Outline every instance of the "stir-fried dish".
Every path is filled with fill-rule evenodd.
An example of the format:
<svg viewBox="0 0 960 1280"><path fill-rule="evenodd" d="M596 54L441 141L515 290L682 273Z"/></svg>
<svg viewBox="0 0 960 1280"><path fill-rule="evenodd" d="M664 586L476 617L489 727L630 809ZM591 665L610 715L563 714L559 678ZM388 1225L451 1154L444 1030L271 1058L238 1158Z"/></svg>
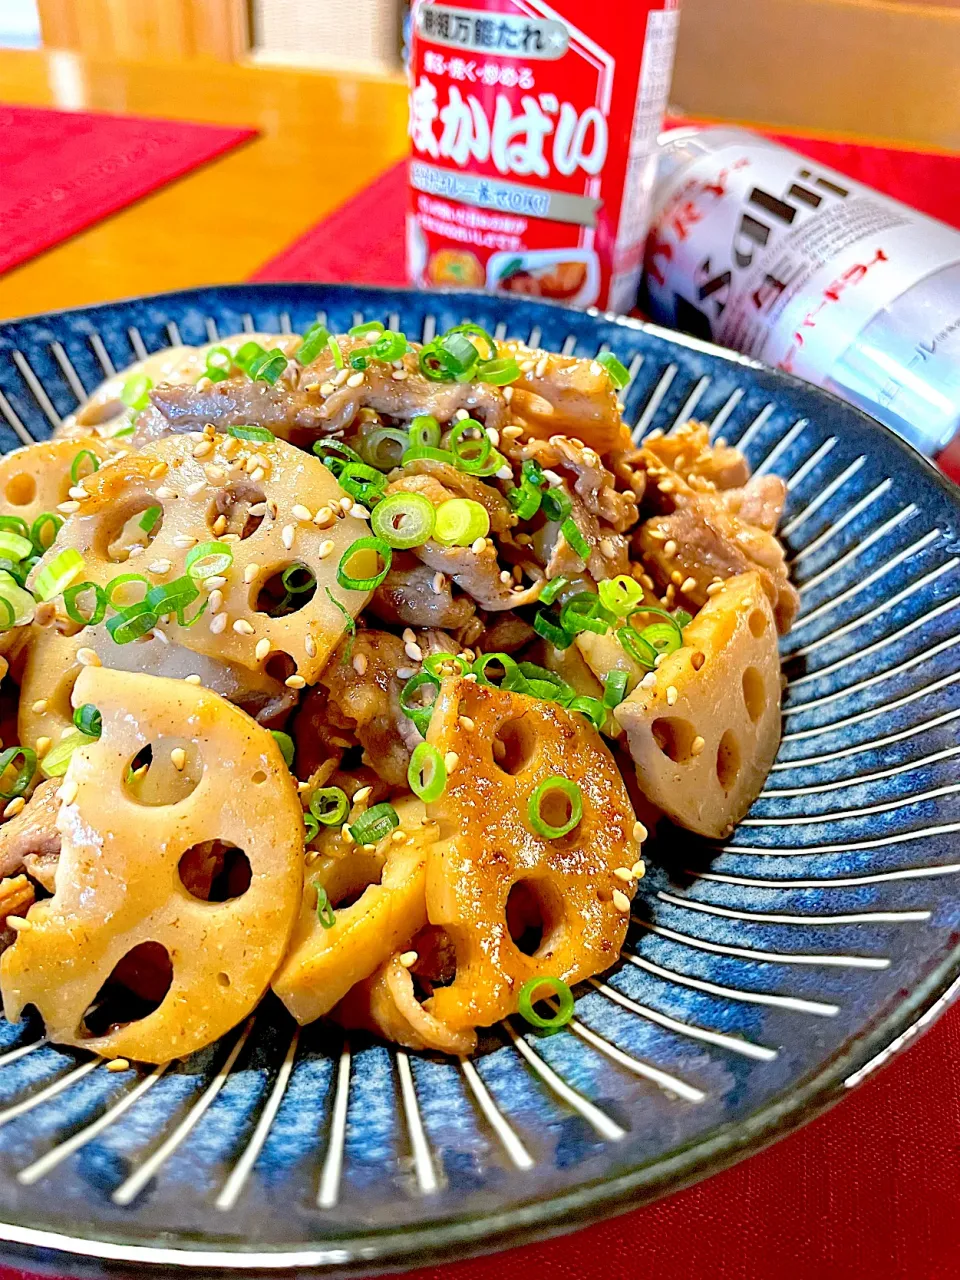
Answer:
<svg viewBox="0 0 960 1280"><path fill-rule="evenodd" d="M470 1054L479 1029L515 1013L548 1030L571 1018L573 985L617 961L643 866L647 832L663 818L711 839L726 836L759 791L779 744L781 679L776 641L798 606L775 531L786 491L775 476L750 476L743 456L694 422L634 444L621 416L627 370L610 352L588 360L529 348L463 323L422 346L374 321L333 336L318 322L303 335L244 334L209 346L168 348L109 380L49 440L0 460L0 733L0 985L8 1018L36 1009L51 1040L119 1058L161 1063L205 1046L245 1018L270 989L302 1025L324 1016L411 1048Z"/></svg>

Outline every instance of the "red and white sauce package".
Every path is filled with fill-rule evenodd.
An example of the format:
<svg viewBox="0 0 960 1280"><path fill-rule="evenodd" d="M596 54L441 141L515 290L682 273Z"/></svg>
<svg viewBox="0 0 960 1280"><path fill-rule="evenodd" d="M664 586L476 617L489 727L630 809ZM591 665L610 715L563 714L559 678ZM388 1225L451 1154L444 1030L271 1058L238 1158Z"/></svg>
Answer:
<svg viewBox="0 0 960 1280"><path fill-rule="evenodd" d="M558 0L556 9L538 0L457 0L456 4L415 0L412 15L410 204L407 236L408 276L419 287L477 287L623 311L634 307L641 270L656 147L671 77L678 18L678 0Z"/></svg>

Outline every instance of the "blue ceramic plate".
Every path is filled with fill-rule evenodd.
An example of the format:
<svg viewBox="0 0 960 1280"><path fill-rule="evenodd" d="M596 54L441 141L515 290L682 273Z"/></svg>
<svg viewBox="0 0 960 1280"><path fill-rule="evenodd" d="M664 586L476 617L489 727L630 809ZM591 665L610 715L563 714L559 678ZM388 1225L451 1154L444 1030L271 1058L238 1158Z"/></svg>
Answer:
<svg viewBox="0 0 960 1280"><path fill-rule="evenodd" d="M208 288L0 325L0 436L4 449L45 436L105 375L170 342L198 343L239 329L303 329L320 314L335 331L375 317L420 339L469 317L499 334L588 357L609 346L632 371L626 413L638 436L697 416L746 452L755 470L780 473L790 485L783 531L802 596L801 614L782 647L788 684L782 749L760 798L724 849L672 837L643 883L622 959L612 971L579 988L575 1021L548 1039L511 1025L492 1029L472 1063L410 1054L313 1026L300 1032L270 1003L218 1045L166 1069L109 1074L98 1061L42 1043L34 1026L0 1024L0 1233L7 1255L76 1270L135 1264L213 1270L374 1270L487 1249L564 1230L655 1197L738 1159L837 1101L944 1008L960 981L960 550L958 493L887 430L827 394L723 352L625 319L471 295L279 285Z"/></svg>

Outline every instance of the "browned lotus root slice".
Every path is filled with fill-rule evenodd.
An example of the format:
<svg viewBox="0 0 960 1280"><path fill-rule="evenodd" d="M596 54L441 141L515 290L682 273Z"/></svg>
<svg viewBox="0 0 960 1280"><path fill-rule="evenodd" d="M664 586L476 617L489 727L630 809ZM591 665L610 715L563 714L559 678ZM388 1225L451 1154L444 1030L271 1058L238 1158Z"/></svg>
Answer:
<svg viewBox="0 0 960 1280"><path fill-rule="evenodd" d="M83 1046L100 1054L160 1062L189 1053L215 1040L245 1017L263 995L287 945L299 905L302 882L303 824L295 784L271 735L217 695L181 682L90 667L78 677L73 703L94 703L102 713L102 737L74 752L60 792L61 849L53 897L35 904L28 913L29 926L0 960L0 980L7 1017L16 1021L28 1003L37 1006L52 1041ZM224 901L203 901L189 895L180 873L181 858L216 841L243 851L250 869L249 885L242 894ZM160 1002L144 1017L88 1035L85 1019L97 998L121 972L127 986ZM149 744L154 758L145 778L132 778L129 767ZM157 951L172 975L163 994L163 965L154 962ZM185 752L179 770L173 751ZM141 963L148 943L150 964Z"/></svg>
<svg viewBox="0 0 960 1280"><path fill-rule="evenodd" d="M339 519L329 513L345 496L330 472L317 458L278 439L268 443L242 442L226 434L210 439L173 434L101 470L84 483L90 497L82 499L58 536L56 550L74 546L85 558L84 578L103 585L122 572L141 572L153 585L167 583L184 574L186 557L196 542L228 541L234 556L215 604L195 627L181 628L174 618L160 626L173 641L199 653L275 674L282 661L275 655L287 653L296 668L278 674L295 674L312 684L346 629L346 617L334 600L352 617L358 614L372 593L342 589L336 581L337 566L348 545L370 532L366 520L342 513ZM265 587L290 565L302 565L316 577L316 590L299 611L271 617ZM153 505L163 509L147 547L134 558L120 542L124 528L139 528L138 515ZM322 507L329 516L329 528L293 514L295 506L315 515ZM231 513L227 529L218 534L214 527L226 507ZM273 654L257 658L257 645L268 640ZM259 515L245 515L251 503Z"/></svg>
<svg viewBox="0 0 960 1280"><path fill-rule="evenodd" d="M614 711L625 730L641 788L652 802L680 824L702 835L718 838L728 833L749 807L759 791L775 757L780 737L781 682L775 619L758 573L752 572L729 579L684 630L684 645L661 661L653 687L639 686Z"/></svg>
<svg viewBox="0 0 960 1280"><path fill-rule="evenodd" d="M112 447L96 437L80 435L72 438L52 440L27 446L8 453L0 461L0 514L16 516L24 520L29 527L42 512L56 512L58 505L68 499L68 492L73 483L70 473L74 460L81 451L88 450L101 462L109 456ZM84 458L82 465L83 474L90 470L89 460Z"/></svg>
<svg viewBox="0 0 960 1280"><path fill-rule="evenodd" d="M364 979L426 924L424 886L426 851L436 832L432 825L423 826L423 804L412 798L395 805L406 838L400 843L389 834L371 854L344 843L337 833L331 832L320 841L321 856L307 866L301 908L288 953L272 985L275 992L298 1022L305 1024L330 1011L356 983ZM317 917L317 887L323 887L336 914L333 928L324 928Z"/></svg>
<svg viewBox="0 0 960 1280"><path fill-rule="evenodd" d="M413 1050L429 1050L458 1055L468 1055L476 1049L477 1033L469 1028L455 1030L431 1015L417 999L411 971L401 963L398 952L365 980L357 984L333 1011L334 1018L347 1029L364 1029Z"/></svg>
<svg viewBox="0 0 960 1280"><path fill-rule="evenodd" d="M631 443L629 433L622 420L617 392L605 369L596 361L527 348L513 341L499 344L500 355L515 355L521 367L521 377L511 385L510 414L531 436L544 439L557 435L571 436L602 454L618 449L629 449Z"/></svg>
<svg viewBox="0 0 960 1280"><path fill-rule="evenodd" d="M197 675L202 685L264 720L272 707L288 707L297 694L264 672L221 661L154 637L118 646L103 625L85 629L69 637L54 629L35 626L26 629L29 639L21 681L17 718L19 743L36 750L38 741L45 736L55 743L73 726L71 698L75 681L83 668L77 656L80 648L93 648L105 667L176 679Z"/></svg>
<svg viewBox="0 0 960 1280"><path fill-rule="evenodd" d="M74 425L88 429L114 420L128 410L119 396L126 381L134 375L141 374L150 378L155 386L161 383L179 385L196 383L205 374L207 354L215 346L223 346L232 354L249 341L257 341L266 349L278 347L290 356L300 343L300 336L294 334L278 335L262 333L241 333L201 346L180 345L164 348L131 365L103 382L63 425L68 428Z"/></svg>
<svg viewBox="0 0 960 1280"><path fill-rule="evenodd" d="M616 958L625 935L629 902L636 882L615 877L614 869L631 867L638 859L633 812L624 783L606 747L588 721L553 704L463 680L444 680L431 720L428 739L444 756L453 751L458 758L441 799L428 806L428 815L440 822L440 839L429 851L427 863L427 912L430 923L444 927L456 950L457 974L452 984L438 989L424 1007L436 1018L454 1028L487 1025L515 1010L521 986L530 977L550 974L571 984L608 967ZM582 792L583 818L567 836L552 840L537 833L529 822L528 799L537 785L556 775L575 781ZM542 927L542 937L530 955L512 937L507 918L523 905ZM514 935L529 949L529 931L518 924Z"/></svg>

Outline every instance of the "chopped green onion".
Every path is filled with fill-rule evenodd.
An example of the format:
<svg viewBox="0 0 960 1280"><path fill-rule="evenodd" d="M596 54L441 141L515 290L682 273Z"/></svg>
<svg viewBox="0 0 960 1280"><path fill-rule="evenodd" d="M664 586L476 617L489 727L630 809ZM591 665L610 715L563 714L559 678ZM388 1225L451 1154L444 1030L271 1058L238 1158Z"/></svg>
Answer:
<svg viewBox="0 0 960 1280"><path fill-rule="evenodd" d="M309 804L310 811L319 824L326 826L341 825L349 813L350 803L346 793L339 787L331 786L316 789L311 796Z"/></svg>
<svg viewBox="0 0 960 1280"><path fill-rule="evenodd" d="M562 521L560 531L567 542L577 555L585 562L589 559L590 550L589 545L571 516Z"/></svg>
<svg viewBox="0 0 960 1280"><path fill-rule="evenodd" d="M37 755L32 749L15 745L0 752L0 799L9 800L24 794L35 776L37 765ZM7 770L12 767L17 771L11 787L4 787L2 781ZM16 764L19 756L20 763Z"/></svg>
<svg viewBox="0 0 960 1280"><path fill-rule="evenodd" d="M457 377L455 365L446 352L438 344L437 339L433 342L425 345L419 350L418 359L420 372L430 381L455 381ZM476 352L474 348L474 357Z"/></svg>
<svg viewBox="0 0 960 1280"><path fill-rule="evenodd" d="M61 777L66 773L74 751L79 747L87 745L91 742L91 737L77 729L66 735L46 753L40 765L42 772L48 777Z"/></svg>
<svg viewBox="0 0 960 1280"><path fill-rule="evenodd" d="M683 637L681 625L676 616L659 607L646 604L642 604L634 611L640 614L652 615L663 618L665 622L673 631L677 642L672 648L679 648L683 642ZM644 628L642 634L649 628Z"/></svg>
<svg viewBox="0 0 960 1280"><path fill-rule="evenodd" d="M522 464L521 469L521 473L523 480L530 484L539 488L543 488L548 482L541 466L535 459L526 459Z"/></svg>
<svg viewBox="0 0 960 1280"><path fill-rule="evenodd" d="M454 665L457 669L456 674L461 675L467 674L470 669L470 665L460 654L444 653L427 655L423 662L423 669L436 679L441 681L446 675L454 673L444 669Z"/></svg>
<svg viewBox="0 0 960 1280"><path fill-rule="evenodd" d="M603 366L615 388L620 390L627 386L630 380L629 371L612 352L604 352L596 356L596 362Z"/></svg>
<svg viewBox="0 0 960 1280"><path fill-rule="evenodd" d="M558 674L531 662L521 661L518 665L519 678L517 683L512 678L505 682L505 687L566 706L575 698L575 690Z"/></svg>
<svg viewBox="0 0 960 1280"><path fill-rule="evenodd" d="M469 468L465 467L460 468L478 477L485 477L496 475L505 466L509 467L504 456L493 447L486 461L482 464L476 464Z"/></svg>
<svg viewBox="0 0 960 1280"><path fill-rule="evenodd" d="M598 596L590 592L582 592L576 594L565 602L560 612L560 623L564 630L573 635L586 631L604 635L616 621L615 617L604 608Z"/></svg>
<svg viewBox="0 0 960 1280"><path fill-rule="evenodd" d="M310 812L305 812L303 816L304 826L304 838L305 844L309 845L315 838L319 831L319 825L315 817Z"/></svg>
<svg viewBox="0 0 960 1280"><path fill-rule="evenodd" d="M213 383L218 383L229 377L233 363L229 350L225 346L219 345L210 348L206 354L204 376Z"/></svg>
<svg viewBox="0 0 960 1280"><path fill-rule="evenodd" d="M158 618L170 613L176 613L178 624L182 626L192 626L206 610L208 603L207 598L189 621L185 616L185 609L200 596L200 592L194 581L186 574L170 583L151 587L144 598L146 605Z"/></svg>
<svg viewBox="0 0 960 1280"><path fill-rule="evenodd" d="M374 359L390 362L401 358L407 351L407 341L404 333L390 332L384 332L383 336L370 348L370 353Z"/></svg>
<svg viewBox="0 0 960 1280"><path fill-rule="evenodd" d="M107 620L106 627L114 642L121 645L133 642L148 633L156 626L158 619L145 600L123 610Z"/></svg>
<svg viewBox="0 0 960 1280"><path fill-rule="evenodd" d="M549 975L530 978L521 988L518 997L518 1012L531 1025L551 1033L558 1031L571 1020L574 1012L574 999L569 986L560 979ZM559 1007L552 1018L543 1018L534 1008L534 995L541 987L548 987L558 997Z"/></svg>
<svg viewBox="0 0 960 1280"><path fill-rule="evenodd" d="M304 366L312 362L327 346L330 335L325 326L318 321L309 327L304 334L302 341L295 354L296 360Z"/></svg>
<svg viewBox="0 0 960 1280"><path fill-rule="evenodd" d="M349 356L348 362L351 368L357 371L365 371L369 364L370 358L368 355L360 353L354 353Z"/></svg>
<svg viewBox="0 0 960 1280"><path fill-rule="evenodd" d="M558 619L554 619L546 610L540 609L533 619L533 625L535 632L547 640L557 649L564 650L572 644L574 637L562 627Z"/></svg>
<svg viewBox="0 0 960 1280"><path fill-rule="evenodd" d="M376 805L365 811L349 829L351 834L358 845L376 844L393 830L399 826L399 816L391 804L385 802Z"/></svg>
<svg viewBox="0 0 960 1280"><path fill-rule="evenodd" d="M569 516L573 506L571 498L562 488L554 487L548 489L542 494L541 505L544 512L548 519L555 521L562 521Z"/></svg>
<svg viewBox="0 0 960 1280"><path fill-rule="evenodd" d="M330 336L327 341L327 346L333 357L334 364L337 370L342 370L345 366L343 354L336 337Z"/></svg>
<svg viewBox="0 0 960 1280"><path fill-rule="evenodd" d="M469 546L479 538L484 538L490 530L490 519L485 507L472 499L455 498L442 502L436 510L436 522L434 538L443 545Z"/></svg>
<svg viewBox="0 0 960 1280"><path fill-rule="evenodd" d="M276 437L273 432L266 428L255 425L239 425L227 427L227 434L241 440L262 443L275 443Z"/></svg>
<svg viewBox="0 0 960 1280"><path fill-rule="evenodd" d="M151 378L141 373L132 375L123 383L120 393L120 398L123 404L129 408L138 411L142 410L150 406L149 393L154 384Z"/></svg>
<svg viewBox="0 0 960 1280"><path fill-rule="evenodd" d="M185 560L185 569L191 578L202 580L212 576L221 576L228 570L233 561L233 550L229 544L213 541L199 544L189 551Z"/></svg>
<svg viewBox="0 0 960 1280"><path fill-rule="evenodd" d="M33 544L29 538L22 537L14 533L0 530L0 556L18 562L31 555L34 550Z"/></svg>
<svg viewBox="0 0 960 1280"><path fill-rule="evenodd" d="M307 566L299 564L291 564L281 574L281 582L286 592L292 595L304 594L315 589L316 585L316 577L312 570Z"/></svg>
<svg viewBox="0 0 960 1280"><path fill-rule="evenodd" d="M462 333L451 331L433 342L435 350L443 353L445 367L453 376L455 380L463 382L468 381L479 363L479 353L473 343Z"/></svg>
<svg viewBox="0 0 960 1280"><path fill-rule="evenodd" d="M316 911L318 921L324 929L332 929L336 923L335 913L326 891L316 880L314 886L317 894Z"/></svg>
<svg viewBox="0 0 960 1280"><path fill-rule="evenodd" d="M363 463L363 460L357 452L341 441L328 439L315 442L312 447L313 451L334 475L338 475L346 463L345 459L357 463ZM344 458L334 457L330 458L324 457L325 453L343 454Z"/></svg>
<svg viewBox="0 0 960 1280"><path fill-rule="evenodd" d="M650 670L654 669L657 656L657 651L630 625L619 628L616 634L622 648L627 655L641 666Z"/></svg>
<svg viewBox="0 0 960 1280"><path fill-rule="evenodd" d="M272 385L276 383L287 367L287 358L284 352L278 348L273 348L269 352L265 352L250 362L247 371L251 379L258 381L264 381Z"/></svg>
<svg viewBox="0 0 960 1280"><path fill-rule="evenodd" d="M442 340L448 339L453 335L463 334L467 336L476 351L476 344L472 342L472 335L480 338L486 346L486 356L481 357L486 361L490 361L497 357L497 347L494 339L487 331L477 324L470 322L466 322L449 328L442 336ZM478 355L482 354L478 350Z"/></svg>
<svg viewBox="0 0 960 1280"><path fill-rule="evenodd" d="M386 480L382 472L378 471L364 463L349 462L345 465L338 476L338 484L357 502L371 509L386 487Z"/></svg>
<svg viewBox="0 0 960 1280"><path fill-rule="evenodd" d="M233 363L245 373L249 374L250 368L253 362L267 354L265 350L258 342L251 340L242 344L233 357Z"/></svg>
<svg viewBox="0 0 960 1280"><path fill-rule="evenodd" d="M33 620L36 603L33 594L23 588L12 574L6 571L0 571L0 609L2 616L0 623L0 631L14 627L24 625Z"/></svg>
<svg viewBox="0 0 960 1280"><path fill-rule="evenodd" d="M107 605L106 594L102 587L90 581L70 586L63 594L64 607L68 617L76 623L82 626L94 626L99 624L104 618ZM90 615L85 615L76 603L79 596L89 591L94 591L94 606Z"/></svg>
<svg viewBox="0 0 960 1280"><path fill-rule="evenodd" d="M476 379L487 384L502 386L515 382L522 374L519 365L514 356L504 356L481 362L476 371Z"/></svg>
<svg viewBox="0 0 960 1280"><path fill-rule="evenodd" d="M515 514L522 520L530 520L540 508L541 502L541 491L535 486L528 483L524 483L509 490L507 494L508 501Z"/></svg>
<svg viewBox="0 0 960 1280"><path fill-rule="evenodd" d="M531 794L528 803L528 816L531 824L537 833L549 839L558 839L566 835L578 825L583 815L582 793L578 785L559 775L553 775L539 784ZM567 819L558 825L550 824L542 815L542 805L550 793L560 793L567 799L570 811Z"/></svg>
<svg viewBox="0 0 960 1280"><path fill-rule="evenodd" d="M692 622L693 618L691 614L685 610L681 609L676 609L672 615L672 619L681 630L681 631Z"/></svg>
<svg viewBox="0 0 960 1280"><path fill-rule="evenodd" d="M14 580L18 587L25 587L26 580L39 558L34 555L25 560L12 560L8 558L0 557L0 571Z"/></svg>
<svg viewBox="0 0 960 1280"><path fill-rule="evenodd" d="M482 424L473 418L461 419L450 432L449 447L455 458L457 467L464 472L477 474L481 472L486 465L493 450L493 445ZM468 431L477 434L467 435Z"/></svg>
<svg viewBox="0 0 960 1280"><path fill-rule="evenodd" d="M345 629L353 638L356 634L356 624L354 618L344 606L332 593L329 587L325 585L324 590L330 602L340 613L343 616ZM345 660L349 658L349 652L352 645L352 638L344 655Z"/></svg>
<svg viewBox="0 0 960 1280"><path fill-rule="evenodd" d="M414 748L407 773L408 782L413 793L426 803L433 803L444 793L447 781L447 772L443 758L437 748L427 742L421 742Z"/></svg>
<svg viewBox="0 0 960 1280"><path fill-rule="evenodd" d="M402 454L401 465L420 460L427 459L443 463L450 466L456 466L452 452L431 446L411 446Z"/></svg>
<svg viewBox="0 0 960 1280"><path fill-rule="evenodd" d="M666 655L679 649L682 645L682 638L677 627L671 623L659 622L643 628L639 633L640 638L652 647L658 655Z"/></svg>
<svg viewBox="0 0 960 1280"><path fill-rule="evenodd" d="M388 471L400 465L402 457L409 445L409 438L407 433L397 428L380 426L363 439L362 445L366 461L372 466L382 471ZM398 449L391 448L396 445Z"/></svg>
<svg viewBox="0 0 960 1280"><path fill-rule="evenodd" d="M294 742L290 735L282 731L275 730L271 730L271 735L274 739L280 751L287 769L291 770L293 765L294 755Z"/></svg>
<svg viewBox="0 0 960 1280"><path fill-rule="evenodd" d="M586 716L598 732L601 730L606 720L606 709L601 699L585 695L580 695L572 699L567 705L568 710L577 711Z"/></svg>
<svg viewBox="0 0 960 1280"><path fill-rule="evenodd" d="M75 548L66 548L51 559L38 573L34 582L33 593L38 600L43 601L49 600L63 592L85 568L84 559Z"/></svg>
<svg viewBox="0 0 960 1280"><path fill-rule="evenodd" d="M350 328L347 332L349 337L361 337L371 333L384 333L385 327L382 322L374 320L356 325Z"/></svg>
<svg viewBox="0 0 960 1280"><path fill-rule="evenodd" d="M383 582L389 572L392 562L392 549L381 537L367 536L355 540L344 552L337 569L337 582L346 589L362 591L373 590ZM383 567L372 575L364 578L358 578L350 575L348 567L354 556L365 551L375 552L383 563Z"/></svg>
<svg viewBox="0 0 960 1280"><path fill-rule="evenodd" d="M403 549L421 546L432 536L436 522L436 510L431 502L421 494L405 492L397 492L384 497L373 510L371 522L374 533L392 548Z"/></svg>
<svg viewBox="0 0 960 1280"><path fill-rule="evenodd" d="M73 714L73 723L78 730L90 738L99 738L102 733L102 717L97 707L90 703L85 703L76 709Z"/></svg>
<svg viewBox="0 0 960 1280"><path fill-rule="evenodd" d="M54 542L59 531L63 526L64 521L60 516L52 512L43 512L35 519L30 529L29 534L32 543L37 552L42 555ZM48 525L53 529L49 540L45 540L45 532Z"/></svg>
<svg viewBox="0 0 960 1280"><path fill-rule="evenodd" d="M162 507L157 505L146 508L139 522L140 528L149 535L154 529L162 514Z"/></svg>
<svg viewBox="0 0 960 1280"><path fill-rule="evenodd" d="M400 694L399 705L403 714L413 721L421 735L425 738L432 715L434 703L440 688L440 680L424 669L407 680ZM434 690L434 699L428 704L411 702L414 693L425 686L431 686Z"/></svg>
<svg viewBox="0 0 960 1280"><path fill-rule="evenodd" d="M567 584L567 580L563 575L548 582L541 592L539 598L539 602L548 605L552 604Z"/></svg>
<svg viewBox="0 0 960 1280"><path fill-rule="evenodd" d="M625 697L628 680L628 672L616 669L610 671L606 676L604 689L603 704L607 708L612 709L621 703Z"/></svg>
<svg viewBox="0 0 960 1280"><path fill-rule="evenodd" d="M123 604L117 602L115 597L120 588L133 584L143 587L143 594L137 603L144 601L150 589L150 583L143 575L135 573L120 574L109 581L105 589L105 598L107 606L122 612L133 605L133 600Z"/></svg>
<svg viewBox="0 0 960 1280"><path fill-rule="evenodd" d="M18 537L29 538L31 535L26 523L22 518L4 515L0 517L0 531L15 533ZM51 517L55 519L60 519L57 517ZM62 520L58 523L62 524Z"/></svg>
<svg viewBox="0 0 960 1280"><path fill-rule="evenodd" d="M627 575L619 575L611 579L600 582L598 588L600 598L605 608L618 617L624 617L636 611L640 606L643 596L643 590L635 580Z"/></svg>
<svg viewBox="0 0 960 1280"><path fill-rule="evenodd" d="M440 426L436 418L431 415L418 415L411 420L409 430L409 440L411 447L435 447L439 445L441 436Z"/></svg>
<svg viewBox="0 0 960 1280"><path fill-rule="evenodd" d="M94 474L99 468L99 459L91 450L85 449L77 453L72 462L70 470L70 476L72 484L76 485L81 477L80 468L83 464L84 460L89 460L90 468L89 472L84 473L84 475Z"/></svg>
<svg viewBox="0 0 960 1280"><path fill-rule="evenodd" d="M510 688L511 677L516 677L519 671L518 664L510 655L502 652L496 652L480 655L469 669L476 675L478 684L494 687ZM503 667L503 673L499 685L487 675L486 668L492 663L497 663Z"/></svg>

